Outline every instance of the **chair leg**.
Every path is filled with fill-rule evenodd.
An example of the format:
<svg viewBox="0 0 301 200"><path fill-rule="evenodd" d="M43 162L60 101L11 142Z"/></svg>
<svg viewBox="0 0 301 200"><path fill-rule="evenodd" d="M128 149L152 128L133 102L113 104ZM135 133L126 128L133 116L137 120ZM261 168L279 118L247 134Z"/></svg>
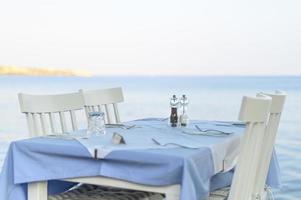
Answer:
<svg viewBox="0 0 301 200"><path fill-rule="evenodd" d="M165 200L180 200L180 198L178 194L172 193L165 193Z"/></svg>
<svg viewBox="0 0 301 200"><path fill-rule="evenodd" d="M48 196L47 187L47 181L45 182L38 182L28 183L28 200L47 200L47 194Z"/></svg>
<svg viewBox="0 0 301 200"><path fill-rule="evenodd" d="M268 196L268 192L265 190L262 196L262 200L266 200L269 199Z"/></svg>

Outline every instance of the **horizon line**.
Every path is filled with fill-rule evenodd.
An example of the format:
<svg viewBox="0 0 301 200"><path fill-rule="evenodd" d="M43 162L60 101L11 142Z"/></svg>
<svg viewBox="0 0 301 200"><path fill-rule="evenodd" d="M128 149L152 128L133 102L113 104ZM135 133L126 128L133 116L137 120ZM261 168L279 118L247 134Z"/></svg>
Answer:
<svg viewBox="0 0 301 200"><path fill-rule="evenodd" d="M55 76L49 75L32 75L4 74L0 74L0 76L4 76L9 77L9 76L20 77L79 77L83 78L102 77L297 77L295 78L301 77L301 74L282 74L284 75L276 74L227 74L223 75L219 74L210 74L212 75L204 74L190 75L186 74L182 75L176 74L159 74L155 75L141 74L136 74L132 75L126 74L128 75L122 74L115 74L117 75L109 74L94 74L90 76L67 75L59 75Z"/></svg>

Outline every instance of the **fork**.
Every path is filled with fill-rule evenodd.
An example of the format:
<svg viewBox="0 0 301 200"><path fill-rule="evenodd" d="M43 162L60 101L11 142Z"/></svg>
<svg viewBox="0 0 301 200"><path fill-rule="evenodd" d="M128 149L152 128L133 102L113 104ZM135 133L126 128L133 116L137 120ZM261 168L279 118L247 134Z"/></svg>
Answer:
<svg viewBox="0 0 301 200"><path fill-rule="evenodd" d="M138 128L139 127L135 125L131 125L119 124L106 124L106 128L119 128L129 130L127 129L136 128L134 127Z"/></svg>
<svg viewBox="0 0 301 200"><path fill-rule="evenodd" d="M229 135L234 133L232 132L226 132L218 130L212 129L202 129L197 125L195 125L196 129L201 132L215 132L215 134L222 134Z"/></svg>
<svg viewBox="0 0 301 200"><path fill-rule="evenodd" d="M121 128L126 129L129 130L127 129L135 128L137 126L135 125L130 125L128 126L122 126Z"/></svg>

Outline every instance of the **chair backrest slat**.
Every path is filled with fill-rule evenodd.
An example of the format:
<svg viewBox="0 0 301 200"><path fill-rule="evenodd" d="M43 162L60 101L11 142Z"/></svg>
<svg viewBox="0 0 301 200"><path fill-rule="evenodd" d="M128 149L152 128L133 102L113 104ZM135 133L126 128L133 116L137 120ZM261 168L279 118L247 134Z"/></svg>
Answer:
<svg viewBox="0 0 301 200"><path fill-rule="evenodd" d="M107 104L105 106L105 110L107 118L108 123L111 124L111 116L109 108Z"/></svg>
<svg viewBox="0 0 301 200"><path fill-rule="evenodd" d="M101 109L101 105L98 105L97 107L99 112L103 112L102 107Z"/></svg>
<svg viewBox="0 0 301 200"><path fill-rule="evenodd" d="M41 124L39 122L39 117L37 113L34 113L32 114L33 118L34 132L35 133L33 134L38 136L42 135L41 132Z"/></svg>
<svg viewBox="0 0 301 200"><path fill-rule="evenodd" d="M120 120L120 117L118 109L118 106L115 102L113 105L115 117L116 122L118 123L122 122Z"/></svg>
<svg viewBox="0 0 301 200"><path fill-rule="evenodd" d="M82 94L85 107L86 115L88 118L88 113L92 111L100 111L105 113L105 122L108 123L120 123L120 116L118 110L117 103L120 103L124 101L123 93L121 88L120 87L116 88L104 89L87 91L83 90L80 90L81 95Z"/></svg>
<svg viewBox="0 0 301 200"><path fill-rule="evenodd" d="M77 130L77 121L75 111L83 109L83 100L82 95L78 93L74 93L53 95L36 95L24 94L20 93L18 96L21 110L24 114L25 112L29 131L31 136L37 136L46 135L52 133L61 133L68 132L68 124L71 124L71 130L73 131ZM70 118L67 122L66 114L69 114ZM57 119L56 115L58 115L59 122Z"/></svg>
<svg viewBox="0 0 301 200"><path fill-rule="evenodd" d="M49 132L49 123L48 123L46 115L48 114L45 113L41 113L40 116L41 126L44 133L48 134Z"/></svg>
<svg viewBox="0 0 301 200"><path fill-rule="evenodd" d="M71 121L72 125L72 129L74 130L78 130L77 123L76 115L74 110L69 111L70 113Z"/></svg>
<svg viewBox="0 0 301 200"><path fill-rule="evenodd" d="M55 117L54 113L48 113L49 117L50 125L52 134L53 133L59 132L57 130L57 127L55 121Z"/></svg>
<svg viewBox="0 0 301 200"><path fill-rule="evenodd" d="M33 117L31 113L26 113L26 119L28 128L30 135L30 137L33 137L34 135L34 130Z"/></svg>
<svg viewBox="0 0 301 200"><path fill-rule="evenodd" d="M59 112L60 119L60 123L63 134L65 131L66 133L68 129L67 128L66 120L65 113L63 112Z"/></svg>
<svg viewBox="0 0 301 200"><path fill-rule="evenodd" d="M240 148L240 152L231 187L230 191L229 200L236 200L241 199L246 200L250 200L252 197L254 189L254 185L256 181L256 172L257 168L260 164L261 145L264 135L267 121L270 110L271 104L271 98L263 95L259 95L256 97L243 97L239 118L239 120L246 122L246 129L241 141Z"/></svg>

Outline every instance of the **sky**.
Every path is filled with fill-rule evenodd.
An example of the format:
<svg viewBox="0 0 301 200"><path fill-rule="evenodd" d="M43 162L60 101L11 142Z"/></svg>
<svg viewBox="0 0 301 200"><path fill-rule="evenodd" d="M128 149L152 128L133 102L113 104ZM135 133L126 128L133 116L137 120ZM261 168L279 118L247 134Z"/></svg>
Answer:
<svg viewBox="0 0 301 200"><path fill-rule="evenodd" d="M0 0L0 65L10 65L24 67L46 67L82 70L86 70L98 75L301 75L301 0L295 0L201 0L72 0Z"/></svg>

